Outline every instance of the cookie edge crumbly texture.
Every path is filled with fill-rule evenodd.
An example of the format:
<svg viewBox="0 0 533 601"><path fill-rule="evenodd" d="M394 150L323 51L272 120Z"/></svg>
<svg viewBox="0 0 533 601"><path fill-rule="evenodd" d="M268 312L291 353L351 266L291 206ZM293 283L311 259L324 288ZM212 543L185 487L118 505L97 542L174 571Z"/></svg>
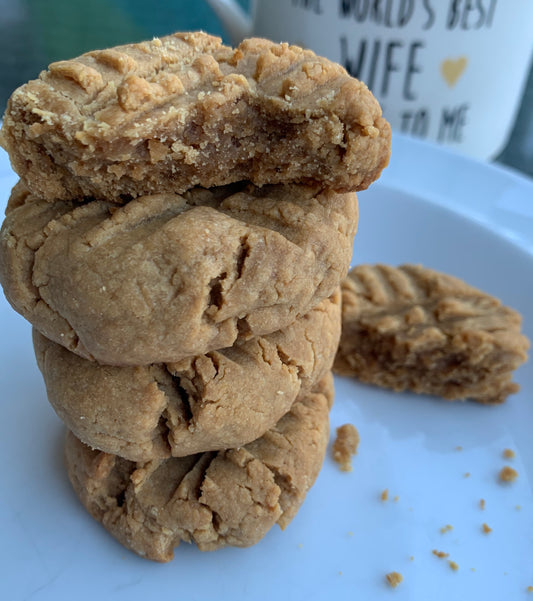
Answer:
<svg viewBox="0 0 533 601"><path fill-rule="evenodd" d="M277 425L260 438L240 449L222 451L215 456L205 454L210 465L219 458L222 472L228 468L239 488L239 478L243 478L241 485L247 490L247 479L255 474L264 474L271 484L259 484L260 494L267 494L268 500L252 508L251 517L252 532L257 521L257 528L252 537L240 540L239 528L225 535L220 516L216 519L210 514L209 499L239 499L233 490L218 489L215 474L196 475L192 487L186 483L186 490L180 490L184 477L168 500L168 504L176 503L174 508L182 513L174 530L157 523L157 519L164 523L164 508L159 508L148 515L136 501L136 488L142 488L143 479L159 462L135 464L112 455L90 449L68 431L65 442L65 459L69 478L76 494L89 513L107 529L121 544L145 558L165 562L173 559L173 549L179 545L180 540L196 543L201 550L213 550L229 545L245 547L257 543L276 522L283 530L295 515L319 473L325 455L329 433L329 410L333 401L333 379L330 373L317 386L314 392L303 396ZM201 521L203 527L195 529L178 522L181 520ZM294 437L289 440L283 435L292 433ZM125 478L120 469L130 474ZM114 467L118 464L122 465L118 472ZM245 528L250 533L249 524Z"/></svg>
<svg viewBox="0 0 533 601"><path fill-rule="evenodd" d="M447 400L473 400L486 404L503 403L509 394L516 393L520 387L512 381L513 371L527 360L529 341L521 332L521 315L516 311L503 305L498 299L467 284L459 278L418 265L402 265L397 268L380 264L355 266L341 284L343 296L341 340L334 364L334 373L354 377L363 382L399 391L405 390L439 396ZM460 383L448 374L449 382L443 375L445 369L453 369L453 361L466 367ZM476 328L476 310L489 319L494 316L488 328ZM477 308L469 312L468 300L477 304ZM441 361L442 368L434 368Z"/></svg>
<svg viewBox="0 0 533 601"><path fill-rule="evenodd" d="M220 39L200 32L179 33L142 43L89 52L77 58L53 64L37 78L20 87L9 98L0 137L15 170L34 193L49 200L78 198L87 196L118 200L122 195L135 196L164 191L181 192L194 186L210 187L247 179L258 185L269 183L318 183L340 192L363 190L378 177L389 161L391 128L381 114L380 106L365 84L351 77L343 67L300 47L253 38L244 41L235 49L222 45ZM243 151L233 166L231 155L208 176L221 150L242 146ZM194 140L186 133L201 124L204 138ZM158 131L172 117L175 129L171 137L168 130ZM255 128L249 129L252 118L262 119ZM277 130L291 131L276 139ZM268 132L263 138L257 138L257 130ZM243 137L231 129L243 129Z"/></svg>
<svg viewBox="0 0 533 601"><path fill-rule="evenodd" d="M77 356L33 329L33 341L36 358L46 386L48 399L58 415L75 436L90 447L137 462L242 446L265 433L288 411L299 395L308 392L330 371L340 336L340 288L334 295L284 330L248 341L234 347L174 364L133 367L102 366ZM249 360L253 353L257 356L253 363Z"/></svg>

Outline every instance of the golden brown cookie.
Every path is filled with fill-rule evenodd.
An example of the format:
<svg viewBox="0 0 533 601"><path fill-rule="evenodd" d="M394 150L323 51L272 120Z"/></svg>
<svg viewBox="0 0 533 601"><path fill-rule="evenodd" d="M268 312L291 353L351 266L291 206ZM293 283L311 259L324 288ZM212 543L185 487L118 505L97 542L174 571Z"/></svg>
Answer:
<svg viewBox="0 0 533 601"><path fill-rule="evenodd" d="M310 183L338 191L362 190L375 180L388 162L390 150L390 127L382 117L380 107L366 86L348 75L342 67L301 48L259 39L244 40L236 50L221 44L221 39L200 32L177 34L147 42L94 51L72 60L58 62L13 93L4 117L1 139L15 170L36 195L49 200L93 197L110 200L163 192L181 193L195 186L214 187L247 179L255 184Z"/></svg>
<svg viewBox="0 0 533 601"><path fill-rule="evenodd" d="M521 317L516 311L502 305L500 301L454 277L421 266L405 265L396 268L384 265L361 265L354 268L342 284L343 300L342 314L343 318L341 341L334 365L335 373L356 377L362 381L400 391L406 390L437 395L450 400L469 398L482 403L502 403L510 393L518 391L518 385L512 382L513 371L527 359L528 339L520 333Z"/></svg>
<svg viewBox="0 0 533 601"><path fill-rule="evenodd" d="M75 491L90 514L106 528L120 543L142 556L156 561L170 561L173 557L173 549L182 541L195 543L202 550L212 550L229 545L243 547L257 543L275 523L284 529L295 515L318 474L324 457L329 434L328 412L334 390L330 374L311 392L301 395L290 411L272 428L260 438L242 448L141 463L136 463L89 448L68 432L66 443L66 458L68 473Z"/></svg>
<svg viewBox="0 0 533 601"><path fill-rule="evenodd" d="M303 186L255 186L243 184L208 190L197 188L182 195L164 194L138 198L121 207L104 201L47 203L30 195L12 204L0 233L0 280L9 303L47 337L83 357L114 365L139 365L175 361L232 345L236 341L281 330L334 293L348 269L357 222L357 201L355 193L339 194Z"/></svg>
<svg viewBox="0 0 533 601"><path fill-rule="evenodd" d="M78 356L34 331L34 345L38 364L44 378L49 399L59 416L76 436L91 447L135 461L147 461L153 459L243 446L261 436L290 409L298 394L308 391L330 370L340 337L340 291L282 331L237 344L229 348L169 364L157 364L140 367L121 367L103 366Z"/></svg>

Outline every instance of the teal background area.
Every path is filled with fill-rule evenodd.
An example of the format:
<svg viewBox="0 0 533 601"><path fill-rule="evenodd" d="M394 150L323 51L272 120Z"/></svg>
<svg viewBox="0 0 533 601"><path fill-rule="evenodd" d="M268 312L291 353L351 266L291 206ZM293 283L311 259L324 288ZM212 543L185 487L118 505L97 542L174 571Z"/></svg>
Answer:
<svg viewBox="0 0 533 601"><path fill-rule="evenodd" d="M219 21L208 5L202 0L0 0L0 108L3 112L8 97L15 88L36 76L53 61L71 58L89 50L138 41L168 34L180 30L203 30L222 37L227 41ZM248 9L249 0L239 0L242 6Z"/></svg>
<svg viewBox="0 0 533 601"><path fill-rule="evenodd" d="M8 97L16 87L35 77L53 61L71 58L90 50L162 36L180 30L202 30L222 37L225 42L229 42L217 17L204 0L0 0L0 115L4 110ZM509 142L497 161L533 176L533 70L531 70L519 113ZM249 8L249 0L238 0L245 9Z"/></svg>

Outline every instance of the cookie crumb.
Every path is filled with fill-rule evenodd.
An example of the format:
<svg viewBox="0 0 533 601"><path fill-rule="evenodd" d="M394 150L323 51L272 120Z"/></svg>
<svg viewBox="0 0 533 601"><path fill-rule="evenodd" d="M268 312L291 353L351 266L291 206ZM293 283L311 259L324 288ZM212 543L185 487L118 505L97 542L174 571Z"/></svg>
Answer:
<svg viewBox="0 0 533 601"><path fill-rule="evenodd" d="M453 571L458 571L459 569L459 565L454 561L450 560L448 563L450 567Z"/></svg>
<svg viewBox="0 0 533 601"><path fill-rule="evenodd" d="M471 476L470 472L466 472L464 475L465 478L469 478Z"/></svg>
<svg viewBox="0 0 533 601"><path fill-rule="evenodd" d="M410 561L414 561L414 556L410 556L409 560L410 558Z"/></svg>
<svg viewBox="0 0 533 601"><path fill-rule="evenodd" d="M401 573L397 572L391 572L387 574L386 575L386 580L391 587L396 588L403 580L403 576Z"/></svg>
<svg viewBox="0 0 533 601"><path fill-rule="evenodd" d="M399 501L399 497L397 494L393 499L394 502L398 502Z"/></svg>
<svg viewBox="0 0 533 601"><path fill-rule="evenodd" d="M527 590L528 593L533 593L533 586L528 586L526 590Z"/></svg>
<svg viewBox="0 0 533 601"><path fill-rule="evenodd" d="M445 534L445 533L453 530L453 526L449 524L447 524L447 525L441 528L440 529L441 534Z"/></svg>
<svg viewBox="0 0 533 601"><path fill-rule="evenodd" d="M480 499L479 504L481 510L485 510L486 504L486 503L485 499Z"/></svg>
<svg viewBox="0 0 533 601"><path fill-rule="evenodd" d="M503 457L507 459L511 459L515 458L515 452L511 449L507 448L505 449L504 449L502 453Z"/></svg>
<svg viewBox="0 0 533 601"><path fill-rule="evenodd" d="M449 557L449 553L448 553L434 549L432 552L435 556L442 559L442 558L446 558Z"/></svg>
<svg viewBox="0 0 533 601"><path fill-rule="evenodd" d="M485 523L482 524L482 529L485 534L490 534L488 533L492 532L492 528L491 528Z"/></svg>
<svg viewBox="0 0 533 601"><path fill-rule="evenodd" d="M470 569L472 572L476 572L476 569L473 567L470 568Z"/></svg>
<svg viewBox="0 0 533 601"><path fill-rule="evenodd" d="M511 482L515 481L518 477L518 473L516 470L509 466L504 466L501 470L499 474L499 477L502 482Z"/></svg>
<svg viewBox="0 0 533 601"><path fill-rule="evenodd" d="M357 449L360 441L359 433L353 424L348 423L341 426L336 429L336 439L333 444L333 457L342 471L348 472L352 470L351 457L357 453Z"/></svg>
<svg viewBox="0 0 533 601"><path fill-rule="evenodd" d="M455 449L457 451L462 451L463 449L463 447L459 445L460 446L456 446Z"/></svg>
<svg viewBox="0 0 533 601"><path fill-rule="evenodd" d="M387 501L389 497L389 493L388 489L384 489L381 494L381 501L383 501L383 502Z"/></svg>
<svg viewBox="0 0 533 601"><path fill-rule="evenodd" d="M353 537L354 533L352 531L348 531L348 536Z"/></svg>
<svg viewBox="0 0 533 601"><path fill-rule="evenodd" d="M518 512L519 511L522 509L521 505L516 505L515 508Z"/></svg>

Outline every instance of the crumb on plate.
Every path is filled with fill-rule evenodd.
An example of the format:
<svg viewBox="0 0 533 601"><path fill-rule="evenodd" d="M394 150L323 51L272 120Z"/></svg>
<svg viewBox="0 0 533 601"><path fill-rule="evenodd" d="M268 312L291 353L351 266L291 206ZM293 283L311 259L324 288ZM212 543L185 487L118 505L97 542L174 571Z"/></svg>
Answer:
<svg viewBox="0 0 533 601"><path fill-rule="evenodd" d="M341 426L336 429L336 438L333 444L333 457L339 466L341 470L347 472L352 470L351 457L357 453L357 449L360 441L359 433L353 424L348 423Z"/></svg>
<svg viewBox="0 0 533 601"><path fill-rule="evenodd" d="M386 576L386 580L391 587L396 588L403 580L403 576L401 573L393 571L394 572L387 573Z"/></svg>
<svg viewBox="0 0 533 601"><path fill-rule="evenodd" d="M504 449L502 453L503 457L507 459L511 459L515 458L515 452L511 449L507 448L505 449Z"/></svg>
<svg viewBox="0 0 533 601"><path fill-rule="evenodd" d="M516 470L509 466L504 466L499 473L499 477L502 482L511 482L515 481L518 477L518 473Z"/></svg>
<svg viewBox="0 0 533 601"><path fill-rule="evenodd" d="M484 498L480 499L479 504L481 510L485 510L486 504L486 502Z"/></svg>
<svg viewBox="0 0 533 601"><path fill-rule="evenodd" d="M447 524L447 525L441 528L440 529L441 534L445 534L445 533L453 530L453 526L449 524Z"/></svg>
<svg viewBox="0 0 533 601"><path fill-rule="evenodd" d="M455 561L449 560L448 565L449 563L450 568L454 571L458 571L459 570L459 566Z"/></svg>
<svg viewBox="0 0 533 601"><path fill-rule="evenodd" d="M492 532L492 528L490 527L485 523L482 524L482 529L483 533L488 534L491 532Z"/></svg>
<svg viewBox="0 0 533 601"><path fill-rule="evenodd" d="M449 557L449 553L448 553L434 549L432 552L436 557L441 558L445 558Z"/></svg>

